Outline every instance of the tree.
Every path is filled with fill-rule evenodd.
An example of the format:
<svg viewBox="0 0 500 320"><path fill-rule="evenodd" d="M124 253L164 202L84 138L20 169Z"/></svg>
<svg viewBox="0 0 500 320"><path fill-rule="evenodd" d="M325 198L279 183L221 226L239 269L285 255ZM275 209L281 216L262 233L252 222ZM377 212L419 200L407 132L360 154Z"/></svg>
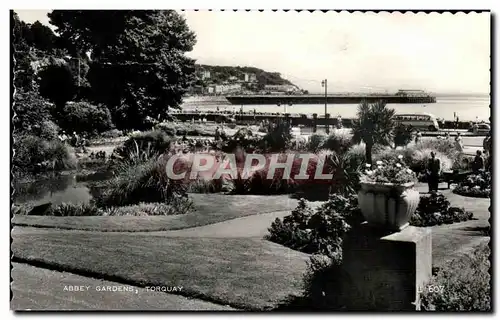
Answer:
<svg viewBox="0 0 500 320"><path fill-rule="evenodd" d="M73 74L69 66L65 63L51 58L51 63L39 72L39 89L40 95L54 103L56 107L56 113L60 113L63 111L65 104L75 96L76 92L75 76Z"/></svg>
<svg viewBox="0 0 500 320"><path fill-rule="evenodd" d="M38 21L37 21L32 24L30 28L33 42L32 45L38 49L44 51L50 51L54 49L56 41L56 36L53 31L49 27L42 24Z"/></svg>
<svg viewBox="0 0 500 320"><path fill-rule="evenodd" d="M393 140L393 132L395 124L393 119L395 111L386 107L386 104L382 101L371 104L369 104L365 101L358 106L357 119L353 122L353 126L352 130L353 134L353 140L356 144L362 141L366 144L366 162L372 165L372 149L375 144L390 145Z"/></svg>
<svg viewBox="0 0 500 320"><path fill-rule="evenodd" d="M13 11L11 11L11 28L12 32L11 37L11 48L13 53L12 57L13 57L14 84L16 89L31 90L33 85L34 73L30 65L31 60L30 57L30 46L32 42L32 34L29 25L19 19L18 15Z"/></svg>
<svg viewBox="0 0 500 320"><path fill-rule="evenodd" d="M185 56L185 52L191 51L196 41L194 33L190 31L183 17L174 11L134 11L128 10L106 11L66 11L54 10L49 15L50 23L57 27L56 31L71 50L81 53L90 52L92 60L88 76L94 102L106 104L112 112L117 128L141 128L147 116L162 120L166 117L168 108L178 108L182 100L182 96L188 89L194 80L194 60Z"/></svg>

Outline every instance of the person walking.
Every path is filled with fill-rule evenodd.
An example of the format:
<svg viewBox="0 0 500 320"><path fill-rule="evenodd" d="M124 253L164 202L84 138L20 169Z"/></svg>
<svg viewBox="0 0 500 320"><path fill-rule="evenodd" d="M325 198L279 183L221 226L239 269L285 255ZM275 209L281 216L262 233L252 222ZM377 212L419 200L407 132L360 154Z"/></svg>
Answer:
<svg viewBox="0 0 500 320"><path fill-rule="evenodd" d="M458 132L456 137L455 140L455 148L456 148L458 152L463 152L463 143L462 139L461 134L462 133Z"/></svg>
<svg viewBox="0 0 500 320"><path fill-rule="evenodd" d="M421 138L421 132L418 130L416 130L415 139L415 144L418 144L420 142Z"/></svg>
<svg viewBox="0 0 500 320"><path fill-rule="evenodd" d="M220 129L218 126L215 131L215 141L219 141L221 134Z"/></svg>
<svg viewBox="0 0 500 320"><path fill-rule="evenodd" d="M491 132L488 132L486 135L486 136L483 141L483 148L486 156L489 156L491 153Z"/></svg>
<svg viewBox="0 0 500 320"><path fill-rule="evenodd" d="M439 159L435 157L435 153L431 151L431 156L428 162L427 171L427 175L429 190L429 194L433 191L438 191L439 177L439 176L441 169L441 164Z"/></svg>
<svg viewBox="0 0 500 320"><path fill-rule="evenodd" d="M479 126L478 126L477 122L473 124L472 129L473 134L476 135L478 134L478 130Z"/></svg>
<svg viewBox="0 0 500 320"><path fill-rule="evenodd" d="M472 164L472 167L473 173L477 174L481 171L484 170L484 160L482 156L482 152L479 150L477 150L476 155Z"/></svg>

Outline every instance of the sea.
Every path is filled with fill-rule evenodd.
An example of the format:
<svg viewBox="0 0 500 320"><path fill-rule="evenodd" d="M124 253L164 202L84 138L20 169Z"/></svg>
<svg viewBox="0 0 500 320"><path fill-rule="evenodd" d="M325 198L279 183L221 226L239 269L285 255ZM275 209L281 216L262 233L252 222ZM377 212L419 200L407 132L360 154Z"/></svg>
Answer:
<svg viewBox="0 0 500 320"><path fill-rule="evenodd" d="M396 113L428 113L432 114L438 118L453 121L458 117L459 121L484 121L489 122L491 113L489 95L478 95L472 96L460 95L454 96L436 96L436 103L426 104L388 104L389 107L395 109ZM220 111L240 111L242 107L244 112L251 112L255 109L256 112L273 112L305 114L311 114L316 113L319 115L325 114L325 108L324 104L311 104L283 105L279 106L275 105L234 105L223 103L216 103L212 102L205 104L203 99L199 99L183 104L183 109L188 110L198 108L199 111L215 111L218 106ZM332 118L340 116L343 118L356 118L357 104L327 104L327 111Z"/></svg>

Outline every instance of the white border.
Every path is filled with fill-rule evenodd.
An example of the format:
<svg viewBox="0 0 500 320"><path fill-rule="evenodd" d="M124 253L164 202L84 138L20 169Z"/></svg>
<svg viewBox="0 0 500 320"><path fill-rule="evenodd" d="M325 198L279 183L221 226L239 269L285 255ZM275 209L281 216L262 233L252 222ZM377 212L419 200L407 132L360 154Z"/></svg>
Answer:
<svg viewBox="0 0 500 320"><path fill-rule="evenodd" d="M30 0L32 1L2 1L3 22L9 21L9 9L70 9L122 9L126 8L143 9L163 8L178 9L215 9L219 8L234 9L363 9L375 9L379 10L390 9L400 9L415 10L422 9L433 10L444 9L449 10L472 9L489 9L496 13L500 12L498 0L462 0L446 1L426 0L412 1L380 0L376 1L370 0L341 0L331 1L309 0L298 0L276 1L269 0L235 1L180 0L174 1L153 1L149 0L133 1L107 1L103 0L69 1L60 0L42 1ZM6 315L8 319L14 318L14 314L9 311L9 285L8 281L10 272L7 259L9 250L7 243L10 230L8 221L9 185L10 177L7 169L11 159L4 155L2 159L2 179L0 195L2 196L2 205L5 211L5 217L1 256L3 259L1 265L1 307L2 315ZM10 133L9 128L10 96L10 28L8 27L0 34L5 48L1 51L2 84L0 87L5 104L0 110L4 125L0 126L2 131L1 140L1 148L6 154L10 147ZM498 140L494 138L495 159L499 159L498 152L500 148ZM109 317L109 313L105 315L93 315L94 318L104 319ZM332 315L336 317L362 317L359 315ZM229 318L221 314L211 315L221 319ZM292 316L288 314L274 317L285 319ZM148 316L165 317L165 314L148 314ZM173 319L180 318L180 315L168 314ZM498 170L495 170L495 182L498 182ZM385 317L389 315L368 315L370 317ZM495 305L498 306L498 294L495 294ZM434 317L438 316L425 313L423 317ZM498 122L498 111L494 120L495 126ZM498 79L494 90L498 94ZM404 315L393 313L399 318ZM495 36L495 43L498 39L498 32ZM84 313L84 317L93 316ZM306 315L297 314L302 318ZM118 317L124 317L120 313ZM42 314L35 317L45 316ZM44 315L51 317L55 315ZM473 315L467 313L468 317ZM60 317L66 314L59 314Z"/></svg>

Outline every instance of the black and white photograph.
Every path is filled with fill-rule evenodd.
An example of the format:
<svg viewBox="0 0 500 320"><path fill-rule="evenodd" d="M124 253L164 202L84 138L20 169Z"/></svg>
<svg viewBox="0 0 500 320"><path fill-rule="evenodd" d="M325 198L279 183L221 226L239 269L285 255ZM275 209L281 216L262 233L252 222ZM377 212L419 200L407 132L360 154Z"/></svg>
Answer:
<svg viewBox="0 0 500 320"><path fill-rule="evenodd" d="M492 11L455 12L304 10L143 10L14 9L10 11L11 102L10 311L154 311L265 312L492 312L491 206L493 161L492 122Z"/></svg>

